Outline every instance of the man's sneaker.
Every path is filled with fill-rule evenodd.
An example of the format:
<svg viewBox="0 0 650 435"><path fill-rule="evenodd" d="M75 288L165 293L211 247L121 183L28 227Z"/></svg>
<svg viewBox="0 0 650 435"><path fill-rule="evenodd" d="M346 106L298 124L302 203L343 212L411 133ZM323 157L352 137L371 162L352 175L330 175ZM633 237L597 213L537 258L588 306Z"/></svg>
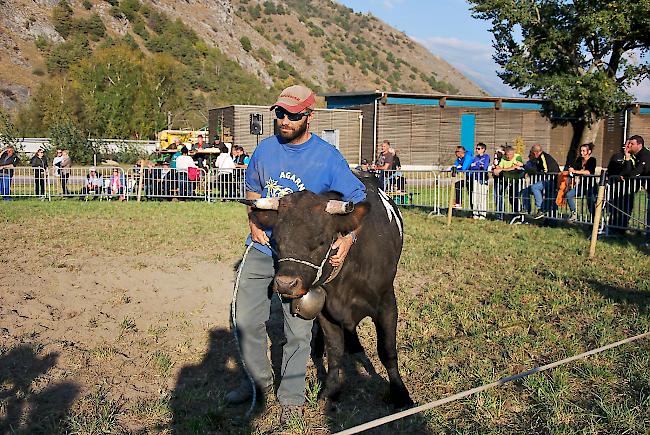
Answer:
<svg viewBox="0 0 650 435"><path fill-rule="evenodd" d="M252 398L252 388L250 383L246 381L241 383L237 388L227 393L225 397L225 400L228 405L239 405L251 400ZM256 400L259 402L263 400L267 400L272 395L273 391L272 386L268 386L262 389L256 386Z"/></svg>
<svg viewBox="0 0 650 435"><path fill-rule="evenodd" d="M546 217L545 213L540 210L539 210L531 216L535 220L537 220L542 219Z"/></svg>
<svg viewBox="0 0 650 435"><path fill-rule="evenodd" d="M298 419L302 418L303 414L303 409L302 405L283 405L281 409L280 420L280 424L283 425L287 424L290 420L294 419Z"/></svg>
<svg viewBox="0 0 650 435"><path fill-rule="evenodd" d="M569 222L573 223L577 221L577 214L576 212L572 212L568 220Z"/></svg>

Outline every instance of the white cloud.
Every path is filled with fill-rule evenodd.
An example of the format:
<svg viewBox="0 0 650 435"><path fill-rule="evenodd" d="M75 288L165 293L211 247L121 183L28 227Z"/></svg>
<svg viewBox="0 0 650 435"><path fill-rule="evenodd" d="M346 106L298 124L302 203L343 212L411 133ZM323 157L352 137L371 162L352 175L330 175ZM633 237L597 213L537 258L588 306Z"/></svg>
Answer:
<svg viewBox="0 0 650 435"><path fill-rule="evenodd" d="M413 38L434 54L439 56L454 66L462 73L467 76L489 93L495 96L505 96L510 97L519 96L518 92L503 83L496 73L498 67L492 58L494 51L492 46L484 43L465 41L456 37L437 37ZM650 102L650 80L644 80L640 85L632 87L631 91L637 101L644 102Z"/></svg>
<svg viewBox="0 0 650 435"><path fill-rule="evenodd" d="M404 2L404 0L383 0L382 5L383 3L384 8L389 9L393 9L400 4Z"/></svg>
<svg viewBox="0 0 650 435"><path fill-rule="evenodd" d="M650 102L650 80L646 79L638 85L631 88L631 91L637 101L642 102Z"/></svg>
<svg viewBox="0 0 650 435"><path fill-rule="evenodd" d="M414 38L431 52L439 56L454 66L463 74L467 76L489 93L495 96L517 96L518 94L515 90L504 84L496 74L497 66L491 57L494 51L492 46L487 44L462 40L458 38L448 37L436 37Z"/></svg>

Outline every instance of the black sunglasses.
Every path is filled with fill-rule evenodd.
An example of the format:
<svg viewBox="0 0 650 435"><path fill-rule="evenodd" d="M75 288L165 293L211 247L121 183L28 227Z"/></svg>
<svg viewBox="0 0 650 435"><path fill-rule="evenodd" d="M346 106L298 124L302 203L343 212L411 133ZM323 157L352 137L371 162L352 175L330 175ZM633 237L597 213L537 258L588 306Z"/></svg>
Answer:
<svg viewBox="0 0 650 435"><path fill-rule="evenodd" d="M309 112L291 113L281 108L276 108L275 110L275 114L277 119L280 120L284 119L285 115L291 121L295 122L300 120L304 117L309 115L311 113Z"/></svg>

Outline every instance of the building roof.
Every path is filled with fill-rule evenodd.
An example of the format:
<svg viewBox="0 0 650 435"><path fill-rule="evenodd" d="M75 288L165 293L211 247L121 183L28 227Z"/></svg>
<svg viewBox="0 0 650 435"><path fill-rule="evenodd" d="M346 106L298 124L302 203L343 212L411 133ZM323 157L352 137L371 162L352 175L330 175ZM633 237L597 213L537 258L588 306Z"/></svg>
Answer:
<svg viewBox="0 0 650 435"><path fill-rule="evenodd" d="M456 101L497 102L530 103L542 104L546 100L539 98L515 97L485 96L478 96L458 95L434 93L420 93L398 92L375 90L368 90L364 91L345 92L335 93L320 93L319 95L329 99L344 99L348 100L366 98L378 99L383 97L392 98L397 102L403 99L439 100L443 98ZM633 102L628 107L637 105L641 107L650 107L650 102Z"/></svg>

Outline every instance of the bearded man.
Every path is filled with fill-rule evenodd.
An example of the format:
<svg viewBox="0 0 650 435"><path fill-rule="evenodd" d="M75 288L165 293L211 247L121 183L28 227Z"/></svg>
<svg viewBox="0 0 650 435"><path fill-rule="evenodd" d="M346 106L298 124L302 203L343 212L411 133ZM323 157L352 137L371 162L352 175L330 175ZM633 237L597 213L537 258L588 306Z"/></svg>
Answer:
<svg viewBox="0 0 650 435"><path fill-rule="evenodd" d="M246 198L252 200L264 197L277 197L303 190L308 190L317 194L333 191L340 193L343 200L358 203L366 199L365 187L351 171L345 159L335 147L309 131L309 126L314 116L315 97L312 91L302 85L294 85L283 90L275 104L270 109L275 112L278 134L261 141L250 159L245 176ZM246 252L239 268L235 306L237 334L244 367L258 392L257 397L263 399L271 393L273 385L272 368L267 356L267 336L265 324L269 317L272 293L269 289L275 274L274 263L273 237L271 229L259 227L254 221L249 219L250 234L245 245L252 245ZM293 415L301 415L304 401L306 366L309 355L313 320L306 320L290 315L290 301L282 301L286 340L283 351L280 386L277 391L277 398L282 407L281 422L285 422ZM341 265L356 237L353 233L340 236L333 244L331 249L337 251L330 259L331 265ZM246 377L239 387L225 395L228 404L239 404L251 399L253 387Z"/></svg>

